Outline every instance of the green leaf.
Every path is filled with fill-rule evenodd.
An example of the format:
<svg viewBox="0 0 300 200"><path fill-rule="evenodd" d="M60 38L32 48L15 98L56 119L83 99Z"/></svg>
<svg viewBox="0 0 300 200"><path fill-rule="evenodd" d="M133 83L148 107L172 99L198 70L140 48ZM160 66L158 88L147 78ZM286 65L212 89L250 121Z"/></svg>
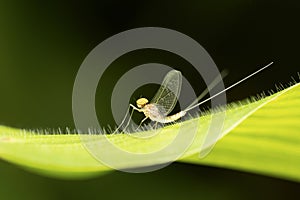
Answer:
<svg viewBox="0 0 300 200"><path fill-rule="evenodd" d="M184 162L202 164L246 171L260 174L287 179L295 181L300 181L300 97L300 85L298 84L274 95L273 98L267 101L263 100L261 102L265 101L265 105L260 108L250 115L227 135L217 143L213 150L208 156L203 159L199 159L196 154L180 160Z"/></svg>
<svg viewBox="0 0 300 200"><path fill-rule="evenodd" d="M139 132L133 135L129 134L99 135L50 135L38 134L29 131L0 126L0 158L15 163L35 172L54 177L78 179L91 177L111 171L112 169L102 164L90 155L100 150L106 152L109 156L110 152L104 146L99 146L97 142L107 139L126 151L138 153L148 153L158 148L162 148L175 138L181 126L188 135L195 125L199 125L196 136L192 144L181 157L178 161L198 164L202 164L228 168L263 174L293 180L300 181L300 126L299 122L300 116L300 83L263 99L249 103L243 102L229 105L226 112L226 117L222 131L222 136L209 154L203 158L199 157L207 131L209 127L211 118L221 114L225 111L216 112L162 128L158 134L147 139L140 139L132 136L146 136L154 131ZM176 152L170 152L154 158L145 158L138 160L119 163L122 168L132 168L159 164L170 161ZM85 147L89 147L91 143L95 149L87 151ZM117 157L119 155L112 154L110 155Z"/></svg>

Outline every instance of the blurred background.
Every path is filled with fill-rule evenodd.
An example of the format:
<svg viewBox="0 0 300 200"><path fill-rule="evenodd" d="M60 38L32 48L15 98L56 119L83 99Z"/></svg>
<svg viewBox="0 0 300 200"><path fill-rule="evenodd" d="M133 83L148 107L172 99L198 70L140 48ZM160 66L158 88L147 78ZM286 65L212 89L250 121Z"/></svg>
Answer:
<svg viewBox="0 0 300 200"><path fill-rule="evenodd" d="M223 83L227 86L237 81L271 61L275 62L272 67L226 93L229 101L240 100L263 91L275 90L275 84L292 82L291 75L297 79L299 70L298 58L300 41L299 34L300 3L296 1L261 1L257 0L197 1L123 1L119 0L105 1L33 1L0 0L0 89L1 93L0 104L0 124L20 128L41 128L74 127L72 115L72 90L76 74L82 62L91 50L106 38L125 30L140 27L153 26L169 28L183 33L193 38L206 49L220 69L229 69L229 74ZM300 194L300 184L268 177L222 169L176 163L157 172L144 174L129 174L117 172L89 180L75 181L65 181L52 179L32 174L6 162L0 160L0 193L3 199L53 199L112 198L151 199L160 197L173 199L192 198L214 199L218 198L231 199L271 197L280 199ZM182 69L185 76L191 81L196 92L200 94L205 87L203 83L197 82L190 70L189 63L177 56L160 50L141 50L121 56L110 66L96 95L96 107L98 113L104 113L105 119L99 119L102 125L114 125L109 105L113 84L126 71L137 65L150 62L156 62ZM153 94L158 87L154 85L141 88L132 95Z"/></svg>

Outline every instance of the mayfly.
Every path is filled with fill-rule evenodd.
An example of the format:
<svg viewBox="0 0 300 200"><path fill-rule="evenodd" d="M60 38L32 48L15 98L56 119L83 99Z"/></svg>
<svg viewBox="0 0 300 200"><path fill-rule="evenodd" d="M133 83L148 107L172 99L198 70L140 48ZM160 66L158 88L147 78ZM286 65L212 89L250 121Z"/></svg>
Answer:
<svg viewBox="0 0 300 200"><path fill-rule="evenodd" d="M136 102L137 107L131 104L130 105L133 109L144 113L145 117L140 123L140 127L145 120L149 119L157 123L164 123L162 124L174 122L179 119L186 115L187 112L210 100L223 93L244 81L270 66L274 63L272 62L267 65L263 67L251 74L221 91L210 97L198 103L198 101L204 97L208 92L212 88L218 84L222 80L222 75L217 77L199 97L195 99L193 103L183 110L175 114L168 116L168 115L174 108L179 97L181 89L182 76L180 71L172 70L168 72L163 81L161 86L149 104L148 99L144 98L139 98Z"/></svg>

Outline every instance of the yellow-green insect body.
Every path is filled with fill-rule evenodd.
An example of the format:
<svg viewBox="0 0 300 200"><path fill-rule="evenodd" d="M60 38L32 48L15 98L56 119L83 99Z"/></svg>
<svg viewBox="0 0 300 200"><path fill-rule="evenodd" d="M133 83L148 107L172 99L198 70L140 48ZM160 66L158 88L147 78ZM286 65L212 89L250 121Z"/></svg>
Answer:
<svg viewBox="0 0 300 200"><path fill-rule="evenodd" d="M185 115L186 113L187 112L183 111L177 113L173 115L167 116L164 114L165 112L163 107L158 104L154 103L152 103L148 104L149 101L145 98L141 98L136 101L138 109L134 108L138 111L141 112L143 112L146 118L145 119L149 118L150 120L155 121L161 123L170 123L175 121L179 119Z"/></svg>

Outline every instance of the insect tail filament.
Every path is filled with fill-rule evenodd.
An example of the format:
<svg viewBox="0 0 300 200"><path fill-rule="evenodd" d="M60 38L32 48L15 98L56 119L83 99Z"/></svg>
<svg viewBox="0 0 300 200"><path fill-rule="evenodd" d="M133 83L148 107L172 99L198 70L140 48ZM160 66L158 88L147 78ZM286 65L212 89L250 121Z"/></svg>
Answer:
<svg viewBox="0 0 300 200"><path fill-rule="evenodd" d="M223 90L214 95L207 99L197 104L192 106L188 106L184 111L186 112L193 109L206 102L210 100L223 93L239 84L244 81L248 79L261 71L265 69L273 64L273 62L272 62L267 65L254 72L246 77L235 83Z"/></svg>

